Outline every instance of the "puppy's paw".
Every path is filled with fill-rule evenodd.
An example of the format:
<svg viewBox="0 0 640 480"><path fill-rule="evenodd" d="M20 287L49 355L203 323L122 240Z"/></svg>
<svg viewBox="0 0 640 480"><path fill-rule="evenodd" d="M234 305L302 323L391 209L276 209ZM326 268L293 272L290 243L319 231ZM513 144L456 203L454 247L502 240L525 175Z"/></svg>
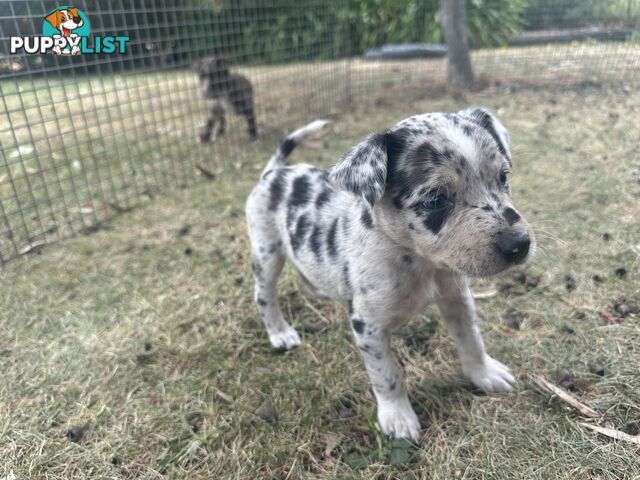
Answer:
<svg viewBox="0 0 640 480"><path fill-rule="evenodd" d="M407 438L419 443L421 426L418 418L410 404L407 398L394 401L378 401L378 418L380 426L383 432L393 438Z"/></svg>
<svg viewBox="0 0 640 480"><path fill-rule="evenodd" d="M288 327L288 329L282 332L272 333L269 334L269 339L272 346L276 349L285 350L289 350L300 345L301 341L299 334L292 327Z"/></svg>
<svg viewBox="0 0 640 480"><path fill-rule="evenodd" d="M487 355L481 365L476 365L471 368L466 369L467 374L474 385L488 393L497 392L504 392L513 390L516 381L511 373L509 368L500 362Z"/></svg>

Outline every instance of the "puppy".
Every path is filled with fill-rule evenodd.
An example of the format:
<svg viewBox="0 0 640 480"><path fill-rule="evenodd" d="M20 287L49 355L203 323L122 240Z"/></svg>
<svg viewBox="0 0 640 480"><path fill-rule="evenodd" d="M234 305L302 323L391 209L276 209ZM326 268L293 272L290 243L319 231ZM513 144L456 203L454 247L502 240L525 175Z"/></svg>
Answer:
<svg viewBox="0 0 640 480"><path fill-rule="evenodd" d="M45 17L47 22L48 22L57 30L59 30L61 35L66 38L76 38L78 35L72 32L83 25L83 21L79 16L77 8L67 8L54 11L49 15ZM80 53L80 49L79 45L73 45L70 50L63 50L58 46L54 47L53 51L58 55L76 55Z"/></svg>
<svg viewBox="0 0 640 480"><path fill-rule="evenodd" d="M249 135L253 139L257 139L257 129L255 119L253 95L253 91L250 81L244 76L230 72L230 62L228 58L221 56L205 58L196 63L194 67L199 75L201 84L205 98L214 100L211 113L204 128L199 136L203 143L210 141L215 124L218 123L218 130L217 135L222 136L225 130L225 112L230 111L246 117Z"/></svg>
<svg viewBox="0 0 640 480"><path fill-rule="evenodd" d="M378 419L383 432L393 437L419 440L420 424L409 401L403 377L390 349L390 331L429 303L436 303L456 344L462 368L473 384L488 392L511 391L515 381L508 368L485 352L467 278L489 276L526 261L534 249L533 232L513 205L508 177L512 164L508 132L497 118L484 109L475 108L453 113L430 113L407 118L388 131L370 135L342 157L329 173L309 165L284 166L284 159L305 136L321 128L327 122L317 121L287 137L267 165L259 181L250 194L246 206L255 288L255 301L273 347L287 350L300 344L299 334L286 322L277 299L276 282L287 258L306 285L317 294L347 303L356 344L360 349L377 402Z"/></svg>

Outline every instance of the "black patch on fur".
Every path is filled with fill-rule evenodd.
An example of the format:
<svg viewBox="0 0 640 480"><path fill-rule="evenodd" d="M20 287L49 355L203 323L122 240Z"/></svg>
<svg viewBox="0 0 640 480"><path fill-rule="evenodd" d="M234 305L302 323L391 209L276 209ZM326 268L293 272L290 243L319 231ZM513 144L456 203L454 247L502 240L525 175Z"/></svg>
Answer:
<svg viewBox="0 0 640 480"><path fill-rule="evenodd" d="M478 124L482 127L492 136L495 141L500 152L502 154L510 160L506 149L496 131L491 117L487 112L480 110L475 110L475 114Z"/></svg>
<svg viewBox="0 0 640 480"><path fill-rule="evenodd" d="M321 261L322 257L321 248L322 244L321 243L321 230L318 224L316 224L313 229L309 238L309 246L311 250L315 255L317 260Z"/></svg>
<svg viewBox="0 0 640 480"><path fill-rule="evenodd" d="M301 176L296 178L293 182L293 187L292 192L290 196L290 207L299 207L305 205L310 199L310 193L311 185L306 175Z"/></svg>
<svg viewBox="0 0 640 480"><path fill-rule="evenodd" d="M425 162L429 162L435 164L441 164L450 159L453 152L443 152L436 149L429 141L422 144L407 156L407 160L412 163Z"/></svg>
<svg viewBox="0 0 640 480"><path fill-rule="evenodd" d="M350 279L349 266L346 262L343 266L343 272L342 270L343 278L344 282L348 290L351 291L351 283Z"/></svg>
<svg viewBox="0 0 640 480"><path fill-rule="evenodd" d="M511 225L512 225L520 220L520 215L513 209L509 207L508 207L503 210L503 216L510 226Z"/></svg>
<svg viewBox="0 0 640 480"><path fill-rule="evenodd" d="M303 242L310 225L306 215L301 215L297 220L295 232L291 236L291 246L295 252L301 246Z"/></svg>
<svg viewBox="0 0 640 480"><path fill-rule="evenodd" d="M413 262L413 258L409 255L403 255L402 259L404 263L408 264L406 265L411 265Z"/></svg>
<svg viewBox="0 0 640 480"><path fill-rule="evenodd" d="M415 225L414 227L413 223L409 223L408 226L409 229L411 230L415 230Z"/></svg>
<svg viewBox="0 0 640 480"><path fill-rule="evenodd" d="M386 176L386 169L384 165L386 161L386 144L385 133L371 135L364 141L354 147L342 157L337 166L333 171L334 180L347 190L364 198L371 206L380 197L384 188ZM372 172L367 171L366 179L361 168L366 163L374 167Z"/></svg>
<svg viewBox="0 0 640 480"><path fill-rule="evenodd" d="M268 251L269 254L273 254L274 253L282 246L282 242L280 241L273 243L270 247Z"/></svg>
<svg viewBox="0 0 640 480"><path fill-rule="evenodd" d="M351 321L353 328L356 333L361 334L364 332L365 322L359 319L352 319Z"/></svg>
<svg viewBox="0 0 640 480"><path fill-rule="evenodd" d="M449 204L443 208L436 210L430 211L427 216L423 223L428 230L435 234L439 232L449 216L453 210L453 204Z"/></svg>
<svg viewBox="0 0 640 480"><path fill-rule="evenodd" d="M338 252L337 250L336 239L337 227L339 218L335 218L332 223L329 229L327 237L327 244L328 252L330 256L335 258Z"/></svg>
<svg viewBox="0 0 640 480"><path fill-rule="evenodd" d="M333 193L333 191L329 188L324 188L321 192L317 197L315 203L316 208L318 209L320 208L329 201Z"/></svg>
<svg viewBox="0 0 640 480"><path fill-rule="evenodd" d="M396 170L396 165L397 159L404 149L406 142L406 138L411 135L411 128L404 127L394 131L387 131L377 135L372 138L373 145L383 149L386 153L386 170L381 163L374 167L374 175L372 176L375 181L379 181L386 186L392 185L394 182L393 178ZM370 204L372 198L364 195ZM371 194L375 193L371 188L370 190Z"/></svg>
<svg viewBox="0 0 640 480"><path fill-rule="evenodd" d="M499 198L498 197L495 193L491 193L490 196L493 201L497 203L499 202Z"/></svg>
<svg viewBox="0 0 640 480"><path fill-rule="evenodd" d="M282 154L285 158L292 152L296 145L295 141L293 139L287 138L282 142L280 146L280 150Z"/></svg>
<svg viewBox="0 0 640 480"><path fill-rule="evenodd" d="M374 227L373 220L371 215L368 209L364 208L362 212L361 219L362 222L364 226L368 229L373 229Z"/></svg>
<svg viewBox="0 0 640 480"><path fill-rule="evenodd" d="M288 171L284 169L279 169L275 177L272 181L269 189L270 191L270 195L268 208L270 211L274 211L277 209L283 198L285 187L285 181Z"/></svg>
<svg viewBox="0 0 640 480"><path fill-rule="evenodd" d="M262 274L262 266L256 261L255 261L251 263L251 266L252 270L256 277L260 278Z"/></svg>
<svg viewBox="0 0 640 480"><path fill-rule="evenodd" d="M365 344L360 346L359 345L359 349L363 352L366 353L370 353L372 348L370 345Z"/></svg>
<svg viewBox="0 0 640 480"><path fill-rule="evenodd" d="M268 305L268 302L267 302L263 299L259 297L257 299L257 304L264 307Z"/></svg>
<svg viewBox="0 0 640 480"><path fill-rule="evenodd" d="M494 208L489 205L486 205L480 208L483 210L488 211L492 211L493 209Z"/></svg>

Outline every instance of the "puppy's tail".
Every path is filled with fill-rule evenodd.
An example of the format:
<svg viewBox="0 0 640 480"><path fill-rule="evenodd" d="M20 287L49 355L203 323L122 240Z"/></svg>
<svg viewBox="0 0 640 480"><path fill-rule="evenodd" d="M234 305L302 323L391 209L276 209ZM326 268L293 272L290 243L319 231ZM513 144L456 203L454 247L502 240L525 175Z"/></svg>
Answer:
<svg viewBox="0 0 640 480"><path fill-rule="evenodd" d="M284 166L287 158L296 146L302 142L307 137L321 130L331 122L327 120L316 120L303 127L296 130L287 136L281 143L275 153L274 153L263 171L263 174L272 169Z"/></svg>

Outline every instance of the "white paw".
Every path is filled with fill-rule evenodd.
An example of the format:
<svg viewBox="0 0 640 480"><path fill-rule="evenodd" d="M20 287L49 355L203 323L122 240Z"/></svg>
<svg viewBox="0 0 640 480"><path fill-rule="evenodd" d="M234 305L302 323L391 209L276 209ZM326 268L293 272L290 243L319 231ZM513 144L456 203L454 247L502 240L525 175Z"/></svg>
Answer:
<svg viewBox="0 0 640 480"><path fill-rule="evenodd" d="M496 392L504 392L513 390L514 385L516 381L507 366L487 355L484 361L481 365L475 365L471 368L467 368L465 372L475 386L489 393Z"/></svg>
<svg viewBox="0 0 640 480"><path fill-rule="evenodd" d="M269 338L270 342L274 348L288 350L301 344L301 340L299 335L293 327L288 327L284 332L270 333Z"/></svg>
<svg viewBox="0 0 640 480"><path fill-rule="evenodd" d="M409 438L415 442L419 441L421 428L420 423L407 398L393 401L378 401L378 420L383 433L393 438Z"/></svg>

